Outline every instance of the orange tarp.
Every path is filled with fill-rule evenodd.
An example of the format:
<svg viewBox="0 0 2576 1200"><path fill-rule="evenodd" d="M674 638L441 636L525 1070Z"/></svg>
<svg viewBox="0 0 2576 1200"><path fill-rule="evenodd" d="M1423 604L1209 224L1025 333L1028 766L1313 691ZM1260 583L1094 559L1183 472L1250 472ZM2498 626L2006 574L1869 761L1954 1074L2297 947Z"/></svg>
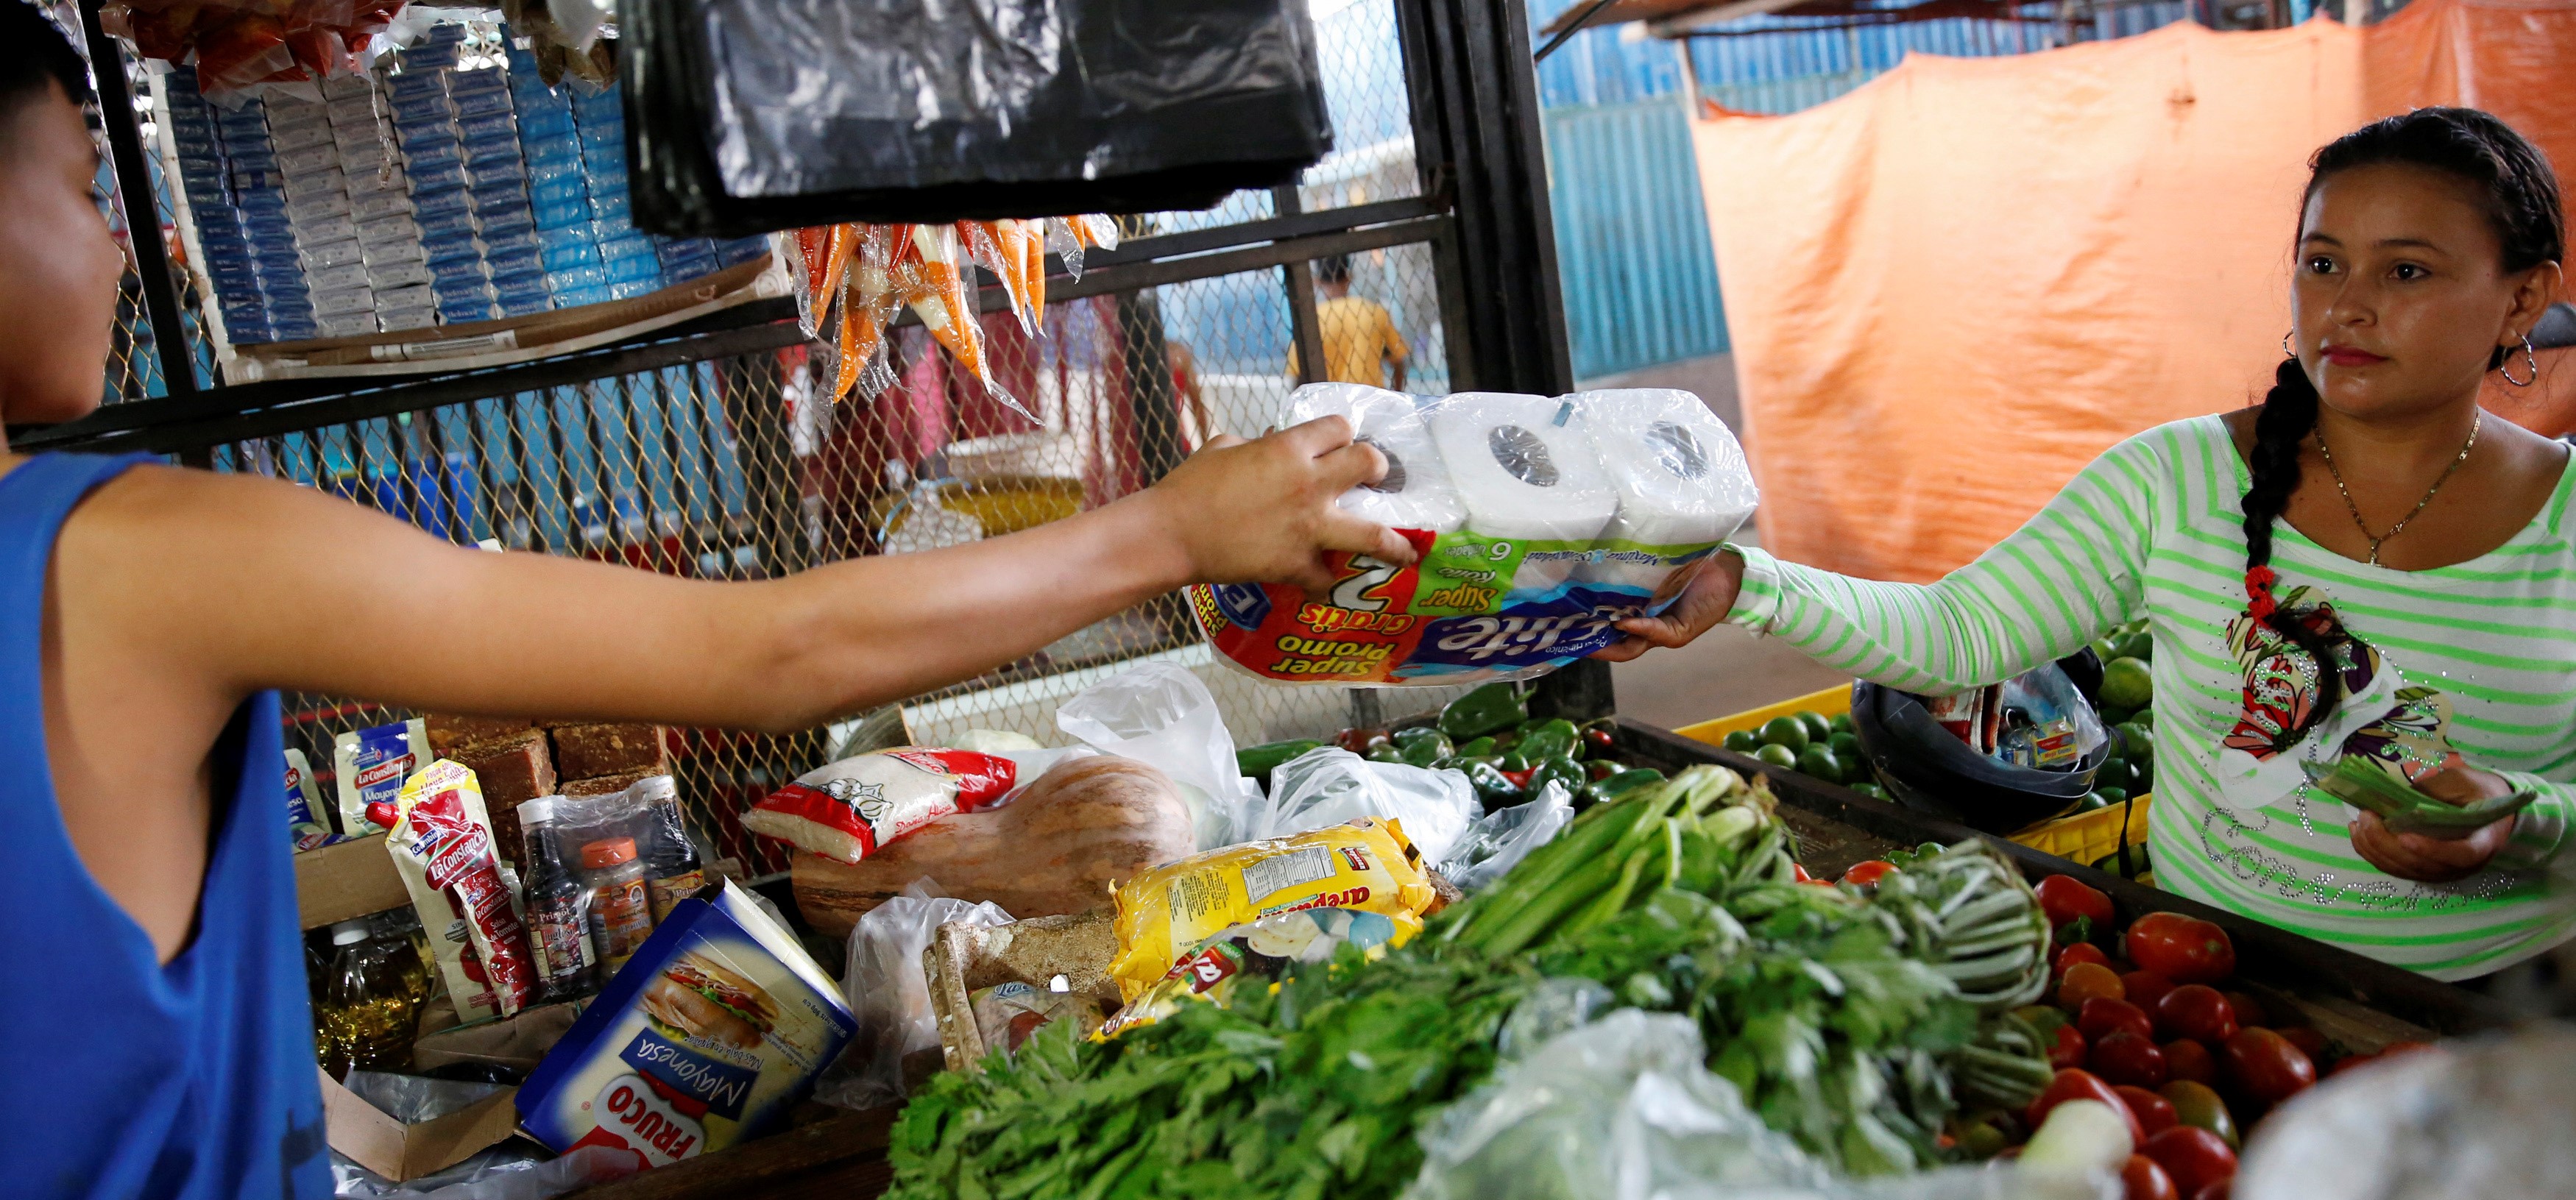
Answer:
<svg viewBox="0 0 2576 1200"><path fill-rule="evenodd" d="M2215 33L2186 22L2142 36L2017 57L1957 59L1917 55L1846 97L1788 117L1725 115L1696 122L1696 148L1734 347L1749 454L1765 496L1759 524L1765 544L1790 559L1876 579L1928 580L1969 560L2015 528L2106 446L2159 422L2242 407L2267 389L2288 321L2288 270L2306 159L2317 146L2363 123L2419 104L2472 103L2498 113L2540 144L2567 178L2576 153L2576 0L2418 0L2384 23L2357 31L2322 18L2286 31ZM2576 352L2544 353L2542 387L2489 390L2490 409L2549 434L2576 428L2576 360Z"/></svg>

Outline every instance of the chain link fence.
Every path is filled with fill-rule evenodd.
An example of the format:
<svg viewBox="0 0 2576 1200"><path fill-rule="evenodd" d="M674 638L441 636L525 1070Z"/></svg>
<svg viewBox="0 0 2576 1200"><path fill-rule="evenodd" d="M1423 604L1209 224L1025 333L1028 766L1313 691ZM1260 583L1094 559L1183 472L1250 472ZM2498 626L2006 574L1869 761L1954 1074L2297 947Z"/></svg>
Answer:
<svg viewBox="0 0 2576 1200"><path fill-rule="evenodd" d="M274 476L371 506L455 542L591 558L669 574L740 581L871 555L915 552L1008 534L1111 502L1145 487L1216 433L1256 435L1276 424L1296 380L1289 369L1310 273L1303 262L1051 302L1034 332L1003 311L980 316L993 382L1026 405L1035 421L994 400L917 326L898 327L888 341L897 382L867 402L824 403L821 357L799 346L303 429L210 447L214 469ZM742 859L757 876L784 869L783 855L740 831L738 813L782 783L843 753L907 743L941 744L973 728L1015 730L1060 745L1053 714L1066 697L1145 661L1178 662L1209 683L1238 744L1331 732L1433 711L1460 689L1267 685L1215 661L1177 593L1111 616L1029 656L952 687L785 737L693 728L678 739L675 768L694 823L722 855ZM1130 239L1421 195L1392 0L1369 0L1317 10L1339 148L1292 189L1238 194L1214 210L1121 218ZM1348 253L1348 295L1383 308L1402 343L1405 388L1445 391L1450 377L1437 255L1428 241ZM286 699L287 743L322 764L337 734L414 715L363 699L299 694ZM113 391L148 396L152 355L131 349L150 335L138 312Z"/></svg>

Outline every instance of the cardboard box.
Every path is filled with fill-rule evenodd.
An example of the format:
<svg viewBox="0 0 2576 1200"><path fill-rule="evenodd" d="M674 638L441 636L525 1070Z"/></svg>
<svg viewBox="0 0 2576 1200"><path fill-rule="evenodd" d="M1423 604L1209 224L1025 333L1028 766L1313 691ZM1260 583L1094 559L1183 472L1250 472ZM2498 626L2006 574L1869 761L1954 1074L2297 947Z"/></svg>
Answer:
<svg viewBox="0 0 2576 1200"><path fill-rule="evenodd" d="M457 1112L409 1126L371 1105L317 1067L322 1090L327 1144L334 1150L385 1179L400 1183L455 1165L478 1152L512 1137L516 1129L515 1089L500 1091Z"/></svg>
<svg viewBox="0 0 2576 1200"><path fill-rule="evenodd" d="M411 898L380 835L362 837L294 855L301 925L309 929L410 905Z"/></svg>
<svg viewBox="0 0 2576 1200"><path fill-rule="evenodd" d="M568 779L589 779L635 772L666 773L668 769L668 731L662 726L638 724L567 725L553 730L554 762L560 777Z"/></svg>

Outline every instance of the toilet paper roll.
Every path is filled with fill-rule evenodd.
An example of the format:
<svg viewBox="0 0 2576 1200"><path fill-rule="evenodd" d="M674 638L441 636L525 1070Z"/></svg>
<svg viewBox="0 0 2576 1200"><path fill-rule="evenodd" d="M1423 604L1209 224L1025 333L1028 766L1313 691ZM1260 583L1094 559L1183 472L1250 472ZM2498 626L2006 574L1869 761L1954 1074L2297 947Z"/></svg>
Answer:
<svg viewBox="0 0 2576 1200"><path fill-rule="evenodd" d="M1559 400L1530 395L1498 393L1459 393L1439 401L1429 417L1432 439L1466 510L1465 529L1488 537L1521 541L1585 542L1598 536L1616 512L1616 496L1588 438L1574 424L1574 410ZM1524 559L1514 581L1514 590L1544 590L1568 579L1575 565L1571 559Z"/></svg>
<svg viewBox="0 0 2576 1200"><path fill-rule="evenodd" d="M1733 534L1752 514L1759 500L1740 443L1695 394L1674 389L1620 389L1571 395L1579 425L1602 464L1619 507L1601 535L1604 540L1673 548L1677 552L1717 542ZM1671 565L1605 557L1580 569L1577 578L1592 582L1623 584L1653 593L1670 573Z"/></svg>
<svg viewBox="0 0 2576 1200"><path fill-rule="evenodd" d="M1456 531L1466 518L1464 506L1441 460L1415 399L1409 395L1357 384L1329 383L1303 386L1290 397L1285 424L1294 425L1328 415L1345 417L1352 425L1356 438L1374 445L1388 460L1388 473L1377 484L1354 487L1338 498L1339 507L1367 519L1399 529L1428 530L1436 535Z"/></svg>

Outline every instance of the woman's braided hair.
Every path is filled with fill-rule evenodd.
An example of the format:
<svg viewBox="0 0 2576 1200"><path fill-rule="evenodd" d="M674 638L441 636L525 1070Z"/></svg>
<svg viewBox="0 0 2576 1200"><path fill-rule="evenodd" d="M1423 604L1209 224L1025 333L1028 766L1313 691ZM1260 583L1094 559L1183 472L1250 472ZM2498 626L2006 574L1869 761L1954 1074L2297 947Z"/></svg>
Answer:
<svg viewBox="0 0 2576 1200"><path fill-rule="evenodd" d="M2369 165L2406 164L2446 172L2477 185L2486 193L2488 216L2501 244L2501 269L2513 273L2563 258L2564 230L2560 195L2554 172L2543 154L2501 120L2477 109L2433 107L2378 121L2330 142L2312 157L2308 195L2333 174ZM2330 714L2342 698L2342 679L2332 650L2335 639L2280 610L2271 591L2278 577L2271 567L2273 523L2301 481L2300 445L2315 426L2320 399L2300 360L2293 355L2280 364L2256 420L2254 445L2248 457L2251 480L2241 500L2248 547L2246 578L2248 613L2310 654L2319 667L2319 697L2292 734L2303 734ZM2508 351L2498 346L2488 368L2501 366Z"/></svg>

